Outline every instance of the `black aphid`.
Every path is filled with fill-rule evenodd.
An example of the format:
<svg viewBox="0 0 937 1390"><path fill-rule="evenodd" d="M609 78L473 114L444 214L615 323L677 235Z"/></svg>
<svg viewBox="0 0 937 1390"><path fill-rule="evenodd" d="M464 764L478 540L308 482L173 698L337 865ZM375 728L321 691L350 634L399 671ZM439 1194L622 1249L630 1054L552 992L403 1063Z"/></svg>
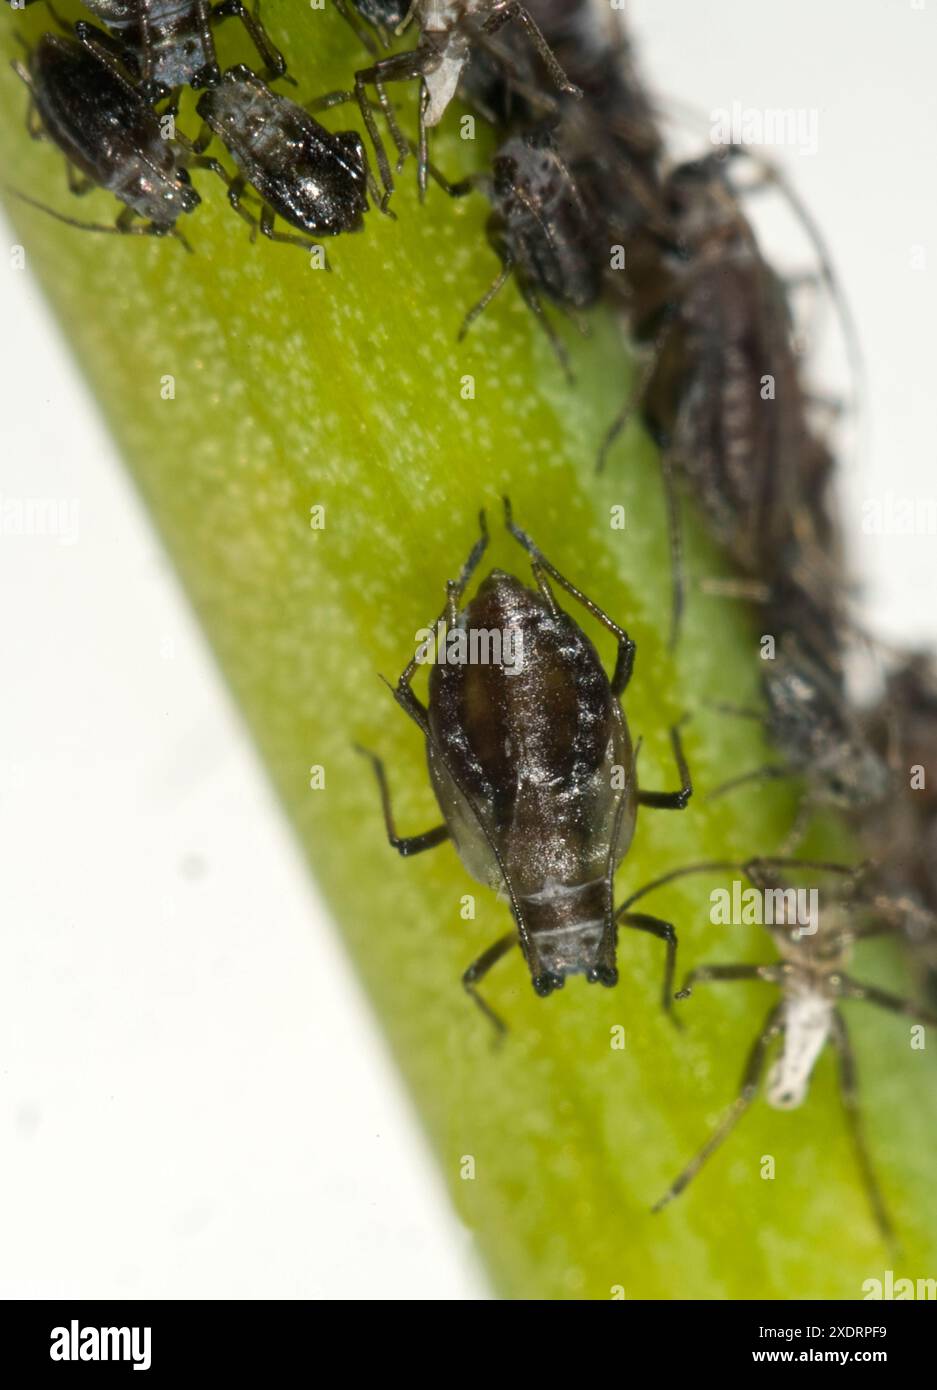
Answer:
<svg viewBox="0 0 937 1390"><path fill-rule="evenodd" d="M782 997L770 1010L748 1057L739 1094L711 1136L653 1208L656 1212L681 1193L734 1128L756 1097L772 1044L779 1039L781 1048L767 1075L766 1099L776 1109L794 1109L805 1099L815 1064L829 1041L838 1056L840 1090L869 1204L882 1234L891 1241L892 1227L867 1149L860 1113L856 1062L847 1027L839 1008L840 1001L863 1001L930 1026L937 1026L937 1014L908 1000L855 980L847 972L855 942L888 932L905 909L901 902L883 897L866 880L865 867L853 871L838 865L770 858L736 864L721 862L686 866L663 876L628 899L626 907L647 893L686 875L731 870L744 873L762 896L765 923L779 952L779 960L765 964L716 964L699 966L689 973L677 997L686 998L696 984L705 982L762 981L779 987ZM811 902L792 886L784 871L793 868L813 869L841 875L841 887Z"/></svg>
<svg viewBox="0 0 937 1390"><path fill-rule="evenodd" d="M403 856L417 853L450 839L471 876L506 895L516 924L465 972L462 983L499 1030L503 1025L476 991L481 978L515 943L521 946L536 992L544 997L562 986L568 974L583 973L589 982L615 986L617 933L620 925L648 932L667 943L663 1004L669 1010L677 941L670 922L613 908L613 877L632 840L638 806L683 810L693 791L677 728L670 735L682 786L675 792L638 791L635 753L619 700L632 674L636 647L625 631L558 571L515 524L505 500L506 528L530 555L536 590L498 569L491 572L465 607L458 606L489 541L483 512L479 537L457 581L449 583L442 618L447 628L446 651L431 666L428 705L424 707L411 686L422 654L410 660L397 684L394 697L425 735L430 777L445 823L419 836L399 837L396 831L382 762L368 753L379 780L388 839ZM588 637L555 600L551 578L617 640L617 661L610 682ZM501 638L501 661L486 660L493 634ZM453 633L460 656L451 656Z"/></svg>
<svg viewBox="0 0 937 1390"><path fill-rule="evenodd" d="M212 29L214 23L228 17L239 19L266 66L265 75L269 81L286 73L285 59L268 38L260 19L258 6L253 14L241 0L224 0L214 5L211 0L84 0L86 7L103 23L119 42L128 59L135 63L145 94L154 101L188 84L197 88L216 84L221 78Z"/></svg>
<svg viewBox="0 0 937 1390"><path fill-rule="evenodd" d="M484 192L493 206L488 225L488 237L503 265L492 285L464 318L460 339L513 274L527 305L542 324L565 371L569 372L565 350L542 309L541 293L571 314L592 306L599 297L602 281L602 247L597 243L596 226L574 180L559 151L550 127L543 126L508 137L494 156L491 173L469 178L452 186L440 178L449 193L457 197L477 188Z"/></svg>
<svg viewBox="0 0 937 1390"><path fill-rule="evenodd" d="M380 199L359 134L352 131L330 133L300 105L273 91L247 67L240 65L226 71L220 84L203 92L196 107L206 126L193 147L199 153L207 147L213 132L225 144L241 174L228 182L230 204L253 228L273 240L308 247L315 245L306 238L274 230L275 215L300 231L319 237L360 230L368 207L368 191L376 201ZM258 220L240 201L248 183L259 195L263 205Z"/></svg>
<svg viewBox="0 0 937 1390"><path fill-rule="evenodd" d="M788 615L788 629L781 636L774 659L763 661L762 687L767 703L766 714L724 705L723 710L761 721L784 760L736 776L709 793L712 798L747 782L800 775L806 779L808 791L798 821L815 805L832 806L849 812L882 805L892 786L888 763L874 747L861 718L853 708L841 678L799 636L795 609Z"/></svg>
<svg viewBox="0 0 937 1390"><path fill-rule="evenodd" d="M201 200L191 183L179 147L164 137L158 117L95 29L84 24L79 38L43 34L25 64L14 62L13 67L30 90L29 131L34 138L50 138L66 157L71 192L80 195L95 187L108 190L126 205L113 225L82 222L44 208L58 219L88 230L140 235L174 235L185 242L175 225L181 213L191 213Z"/></svg>
<svg viewBox="0 0 937 1390"><path fill-rule="evenodd" d="M414 50L383 58L371 66L355 72L354 91L333 92L320 99L321 106L356 100L377 155L382 180L388 193L394 185L368 95L368 86L374 86L383 114L397 146L401 164L410 148L399 129L383 84L390 82L420 80L418 160L419 196L424 197L429 167L427 131L439 123L455 93L475 45L485 45L490 37L512 21L519 23L539 56L554 86L570 95L580 96L578 89L567 79L527 9L516 0L415 0L410 8L420 28L420 41Z"/></svg>

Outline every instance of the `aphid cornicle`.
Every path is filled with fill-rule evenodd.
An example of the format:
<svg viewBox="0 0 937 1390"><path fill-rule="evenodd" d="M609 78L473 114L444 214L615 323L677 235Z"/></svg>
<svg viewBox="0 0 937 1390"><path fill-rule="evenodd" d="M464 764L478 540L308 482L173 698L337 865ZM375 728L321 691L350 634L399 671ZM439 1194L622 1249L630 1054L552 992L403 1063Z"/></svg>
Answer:
<svg viewBox="0 0 937 1390"><path fill-rule="evenodd" d="M258 229L270 239L307 247L313 244L305 238L273 230L276 214L293 227L317 237L360 230L368 207L368 191L378 203L381 197L372 177L360 136L354 131L330 133L299 104L277 93L247 67L239 65L226 71L220 84L203 92L196 107L206 126L193 147L198 153L205 149L214 133L223 142L240 170L239 177L228 181L230 203L255 231L259 222L240 200L249 183L263 200Z"/></svg>
<svg viewBox="0 0 937 1390"><path fill-rule="evenodd" d="M787 1110L799 1107L805 1100L816 1061L829 1042L838 1056L840 1091L858 1164L872 1213L886 1241L893 1238L891 1224L866 1144L860 1111L856 1061L839 1002L865 1001L887 1011L935 1028L937 1016L932 1010L851 977L847 972L855 942L892 931L907 905L877 892L865 865L855 869L807 860L764 858L741 863L716 862L684 866L646 885L628 900L628 904L682 877L719 871L743 872L766 901L772 893L773 913L764 912L765 924L778 950L778 960L763 964L708 964L689 972L677 997L687 998L695 985L706 982L766 982L780 989L780 1000L772 1006L750 1051L738 1096L712 1134L655 1205L657 1212L681 1193L736 1126L757 1095L773 1042L781 1045L766 1077L766 1099L774 1109ZM814 903L805 913L786 874L793 867L835 874L842 885Z"/></svg>
<svg viewBox="0 0 937 1390"><path fill-rule="evenodd" d="M677 942L672 924L644 914L614 911L613 877L631 842L638 806L683 810L693 791L677 728L670 733L682 787L673 793L638 790L635 753L619 700L631 676L636 648L626 632L559 572L515 524L505 500L506 528L530 555L536 590L501 570L492 570L465 607L458 607L489 540L483 512L480 535L457 581L449 582L444 617L449 632L463 633L469 654L475 639L493 633L514 635L513 651L523 654L515 664L440 660L431 666L427 707L411 688L420 653L409 662L397 684L394 697L425 735L430 777L445 823L421 835L400 838L396 831L382 762L367 752L379 781L388 839L403 856L417 853L450 839L471 876L507 896L516 925L465 972L462 983L498 1029L504 1027L476 990L481 977L516 943L521 946L536 992L544 997L562 986L568 974L582 973L590 983L617 984L617 927L622 925L653 934L667 944L663 1002L669 1010ZM617 640L617 661L610 681L589 638L555 600L551 578Z"/></svg>
<svg viewBox="0 0 937 1390"><path fill-rule="evenodd" d="M108 190L126 205L113 226L83 222L43 208L61 221L89 230L140 235L174 235L184 241L175 224L181 214L194 211L201 199L191 183L178 146L164 138L158 117L93 28L85 24L76 39L46 33L29 53L27 65L14 61L13 68L31 91L29 129L34 138L49 137L66 156L71 191L79 195L97 187ZM20 194L16 195L35 206L43 206Z"/></svg>
<svg viewBox="0 0 937 1390"><path fill-rule="evenodd" d="M286 64L282 54L271 43L256 11L252 14L242 0L224 0L213 4L211 0L84 0L86 7L106 26L137 65L144 93L152 100L160 98L183 86L204 87L220 82L221 71L216 54L212 25L221 19L232 17L239 19L266 66L265 75L269 80L285 75Z"/></svg>

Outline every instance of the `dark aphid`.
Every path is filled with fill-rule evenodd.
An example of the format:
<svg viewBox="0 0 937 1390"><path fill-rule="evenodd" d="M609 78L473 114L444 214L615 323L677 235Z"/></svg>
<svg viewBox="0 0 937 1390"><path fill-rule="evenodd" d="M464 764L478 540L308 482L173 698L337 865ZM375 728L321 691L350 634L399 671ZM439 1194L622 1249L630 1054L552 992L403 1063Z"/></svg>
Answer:
<svg viewBox="0 0 937 1390"><path fill-rule="evenodd" d="M849 812L881 806L893 786L887 761L874 748L861 718L855 713L841 677L809 649L797 631L796 608L789 613L787 630L780 637L774 659L763 661L762 688L768 705L766 714L723 705L726 712L748 716L763 722L783 761L779 764L765 766L732 778L709 794L711 799L750 781L799 775L806 779L808 791L798 816L798 833L811 806L825 805Z"/></svg>
<svg viewBox="0 0 937 1390"><path fill-rule="evenodd" d="M908 655L888 676L883 696L865 718L873 748L894 770L892 794L878 807L861 809L853 819L863 847L875 864L870 876L877 890L905 907L896 924L919 973L925 977L931 998L937 998L937 671L931 656L920 653Z"/></svg>
<svg viewBox="0 0 937 1390"><path fill-rule="evenodd" d="M256 232L258 221L240 202L249 183L263 201L258 228L269 239L307 247L314 245L306 238L274 230L275 215L302 232L320 237L361 230L368 205L367 194L380 201L360 136L354 131L330 133L301 106L272 90L247 67L239 65L226 71L220 84L203 92L196 107L206 126L193 147L199 152L206 148L213 132L225 144L240 172L238 177L229 181L229 201Z"/></svg>
<svg viewBox="0 0 937 1390"><path fill-rule="evenodd" d="M673 926L657 918L614 910L613 877L631 842L638 805L683 810L693 789L676 728L671 737L682 786L675 792L638 791L636 757L619 701L633 670L635 643L596 604L560 574L513 521L506 501L506 526L531 557L536 590L498 569L491 572L465 607L458 606L488 543L486 523L457 581L449 583L443 615L447 630L446 646L431 667L427 707L411 688L421 653L409 662L396 686L394 697L425 735L429 772L445 823L421 835L403 838L396 834L382 763L368 753L379 779L389 843L406 856L451 840L470 875L508 897L516 926L466 970L462 983L499 1030L504 1026L476 992L481 978L513 945L520 944L537 993L546 997L575 972L609 987L617 983L616 949L619 924L649 932L668 944L663 998L667 1009L677 947ZM616 669L610 682L589 638L555 600L551 579L605 627L617 641ZM500 643L501 661L488 661L493 635Z"/></svg>
<svg viewBox="0 0 937 1390"><path fill-rule="evenodd" d="M367 92L368 87L373 85L402 163L410 149L399 129L385 90L385 83L418 80L420 84L418 162L418 180L421 199L425 194L429 167L427 130L439 124L458 87L463 72L476 45L483 44L511 21L518 21L539 56L553 84L561 91L574 96L581 95L562 71L529 12L518 0L414 0L412 11L421 31L416 49L384 58L355 74L354 92L338 91L321 98L323 107L356 99L376 153L382 180L389 194L394 185Z"/></svg>
<svg viewBox="0 0 937 1390"><path fill-rule="evenodd" d="M489 240L502 261L502 269L490 287L466 316L460 334L460 339L513 274L525 301L545 329L564 369L568 370L565 350L542 310L541 293L570 313L587 308L598 300L602 281L602 253L596 242L596 227L548 127L540 127L507 138L494 157L491 173L446 186L455 197L477 187L487 194L493 209L488 225Z"/></svg>
<svg viewBox="0 0 937 1390"><path fill-rule="evenodd" d="M650 359L640 394L640 409L646 425L700 502L716 539L743 572L765 580L779 565L789 534L798 494L798 472L807 441L806 405L802 395L785 290L760 253L752 231L725 176L724 160L711 156L672 170L665 185L665 212L673 227L673 250L663 246L655 236L634 247L628 279L631 291L629 314L635 339L650 346ZM610 429L602 450L606 450L632 410L630 406Z"/></svg>
<svg viewBox="0 0 937 1390"><path fill-rule="evenodd" d="M674 168L663 186L663 213L672 230L665 239L655 227L629 244L627 312L634 336L648 347L647 362L629 402L607 433L599 464L636 407L661 447L670 513L674 584L672 635L676 639L683 601L678 514L671 481L674 476L689 486L716 540L734 562L743 581L770 598L777 583L793 575L805 596L820 595L820 606L831 612L844 607L843 580L829 500L832 459L810 426L810 402L803 389L786 286L766 262L727 173L728 157L714 155ZM772 170L765 168L763 178L790 196ZM838 292L824 260L824 279Z"/></svg>
<svg viewBox="0 0 937 1390"><path fill-rule="evenodd" d="M285 75L286 64L282 54L273 46L262 25L257 10L253 15L242 0L224 0L213 5L212 0L84 0L86 7L105 25L135 62L145 92L151 100L156 100L183 86L203 87L215 84L221 79L212 30L213 23L228 17L238 17L266 66L265 76L270 80Z"/></svg>
<svg viewBox="0 0 937 1390"><path fill-rule="evenodd" d="M891 930L891 916L902 907L871 892L863 869L851 870L835 865L783 859L756 859L745 864L715 863L688 866L661 877L628 900L626 907L648 892L686 875L731 870L744 873L763 897L765 923L778 950L779 960L766 964L717 964L700 966L689 973L677 998L687 998L695 985L703 982L762 981L778 986L782 997L771 1009L748 1057L739 1095L709 1139L653 1208L656 1212L681 1193L734 1128L756 1096L772 1043L779 1039L781 1048L767 1075L766 1098L775 1109L794 1109L804 1101L816 1062L827 1043L831 1041L839 1061L840 1090L869 1203L883 1236L892 1241L892 1228L867 1149L860 1114L856 1064L846 1024L838 1006L841 1001L863 1001L931 1026L937 1026L937 1015L911 1001L853 979L847 972L855 942ZM805 912L804 890L796 890L782 873L789 868L815 869L843 875L842 886L819 903L819 895Z"/></svg>
<svg viewBox="0 0 937 1390"><path fill-rule="evenodd" d="M91 26L84 26L78 39L45 33L30 53L26 65L15 61L13 68L30 89L29 130L35 138L49 137L66 156L71 190L78 195L98 186L111 192L126 205L113 225L86 223L51 213L69 224L96 231L141 235L175 235L184 241L175 224L180 214L192 212L200 201L175 144L164 138L158 117Z"/></svg>

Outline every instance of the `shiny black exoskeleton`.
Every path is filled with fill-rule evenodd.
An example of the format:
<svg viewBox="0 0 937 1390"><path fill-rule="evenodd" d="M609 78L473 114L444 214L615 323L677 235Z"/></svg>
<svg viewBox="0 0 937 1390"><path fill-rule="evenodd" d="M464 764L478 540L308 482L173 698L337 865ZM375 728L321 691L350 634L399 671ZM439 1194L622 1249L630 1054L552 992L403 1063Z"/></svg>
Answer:
<svg viewBox="0 0 937 1390"><path fill-rule="evenodd" d="M258 222L240 201L246 185L250 184L263 201L258 229L272 239L308 246L307 240L274 231L274 216L278 216L294 228L319 237L360 230L368 207L368 191L379 201L359 134L353 131L330 133L301 106L271 90L262 79L241 64L226 71L220 84L203 92L196 107L207 128L194 147L199 151L205 148L214 132L227 148L241 174L228 185L231 204L256 229Z"/></svg>
<svg viewBox="0 0 937 1390"><path fill-rule="evenodd" d="M584 309L595 303L601 290L603 258L594 223L549 128L541 127L508 138L494 157L491 175L448 187L455 196L479 186L489 198L493 210L488 225L489 240L502 261L502 270L487 292L467 314L461 334L492 300L512 273L525 300L545 328L562 364L566 366L565 350L542 312L541 293L569 312Z"/></svg>
<svg viewBox="0 0 937 1390"><path fill-rule="evenodd" d="M78 38L44 34L23 64L16 61L13 68L27 85L31 94L30 130L37 137L47 136L60 148L68 163L72 192L83 193L95 186L109 191L127 206L113 227L84 223L52 214L73 224L95 230L139 234L178 234L174 225L181 214L192 212L201 201L184 166L182 152L163 134L159 118L93 27L84 25Z"/></svg>
<svg viewBox="0 0 937 1390"><path fill-rule="evenodd" d="M419 836L399 837L396 832L382 763L369 753L380 787L389 841L401 854L411 855L451 839L466 869L477 880L507 895L516 926L466 970L462 983L499 1030L503 1025L476 991L482 976L514 945L521 946L536 993L548 996L576 972L608 987L617 984L616 948L619 925L651 933L668 944L663 1000L669 1010L677 939L670 923L613 907L614 873L631 844L638 806L685 809L693 790L676 728L670 734L682 785L675 793L638 790L635 754L619 699L631 677L635 644L597 605L566 579L515 524L505 501L507 529L530 555L535 589L499 569L491 572L465 607L458 606L489 541L485 523L458 581L449 584L443 619L447 637L431 659L424 648L408 664L395 689L396 700L424 733L430 776L445 823ZM589 637L555 599L551 579L615 638L618 658L610 680ZM428 706L418 699L411 684L420 661L431 660Z"/></svg>

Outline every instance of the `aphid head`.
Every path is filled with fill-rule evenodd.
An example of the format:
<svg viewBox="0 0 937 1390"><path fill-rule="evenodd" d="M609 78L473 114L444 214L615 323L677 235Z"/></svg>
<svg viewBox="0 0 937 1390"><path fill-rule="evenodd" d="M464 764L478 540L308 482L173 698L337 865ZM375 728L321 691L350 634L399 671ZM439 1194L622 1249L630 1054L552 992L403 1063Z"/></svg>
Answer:
<svg viewBox="0 0 937 1390"><path fill-rule="evenodd" d="M182 213L191 213L201 202L200 196L192 184L186 170L177 168L161 177L150 170L142 170L137 181L137 188L127 188L135 210L158 226L171 227Z"/></svg>

